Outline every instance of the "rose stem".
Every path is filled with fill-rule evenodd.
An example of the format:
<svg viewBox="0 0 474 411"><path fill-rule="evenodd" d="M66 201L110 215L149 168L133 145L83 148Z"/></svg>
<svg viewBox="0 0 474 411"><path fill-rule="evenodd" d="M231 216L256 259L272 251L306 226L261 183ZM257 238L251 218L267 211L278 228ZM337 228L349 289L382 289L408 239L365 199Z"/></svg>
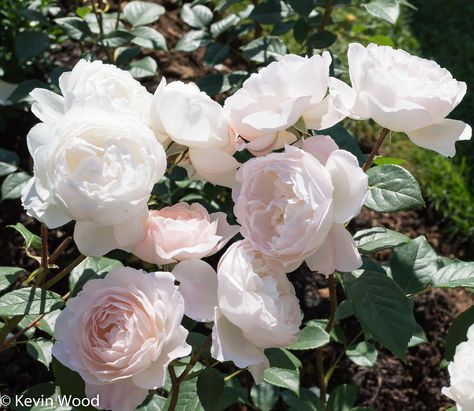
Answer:
<svg viewBox="0 0 474 411"><path fill-rule="evenodd" d="M196 353L192 356L190 361L183 372L178 378L176 375L173 366L170 365L168 368L171 380L172 385L170 405L169 406L168 411L174 411L176 407L178 399L179 393L179 388L182 381L184 381L189 372L190 372L201 356L210 344L212 340L212 335L210 334L202 345Z"/></svg>
<svg viewBox="0 0 474 411"><path fill-rule="evenodd" d="M319 386L320 390L320 394L319 397L324 406L325 406L326 400L326 389L327 389L325 380L323 360L323 354L321 349L316 349L316 368Z"/></svg>
<svg viewBox="0 0 474 411"><path fill-rule="evenodd" d="M50 255L49 260L49 264L53 264L63 251L69 246L72 241L71 237L67 237L67 238L63 240L56 250Z"/></svg>
<svg viewBox="0 0 474 411"><path fill-rule="evenodd" d="M318 29L319 32L324 31L325 27L328 25L333 8L333 0L325 0L325 8L323 17L321 21L321 23Z"/></svg>
<svg viewBox="0 0 474 411"><path fill-rule="evenodd" d="M39 270L37 280L37 286L41 286L45 280L47 273L49 265L48 264L48 228L43 224L41 224L41 270Z"/></svg>
<svg viewBox="0 0 474 411"><path fill-rule="evenodd" d="M51 287L63 278L68 274L87 257L81 255L78 257L55 276L48 281L44 286L45 290Z"/></svg>
<svg viewBox="0 0 474 411"><path fill-rule="evenodd" d="M362 167L364 171L367 171L368 169L371 165L380 148L384 141L390 130L383 128L380 132L377 140L368 158Z"/></svg>

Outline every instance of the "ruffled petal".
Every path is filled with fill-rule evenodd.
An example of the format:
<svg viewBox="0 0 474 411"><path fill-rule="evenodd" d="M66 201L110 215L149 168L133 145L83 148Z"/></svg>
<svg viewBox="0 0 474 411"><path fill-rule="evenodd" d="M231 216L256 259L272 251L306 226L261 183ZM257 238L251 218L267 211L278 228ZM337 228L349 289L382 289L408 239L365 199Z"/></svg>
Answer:
<svg viewBox="0 0 474 411"><path fill-rule="evenodd" d="M57 121L65 112L65 105L64 98L61 96L48 90L40 88L37 88L30 92L30 96L36 101L32 105L31 110L35 116L45 123Z"/></svg>

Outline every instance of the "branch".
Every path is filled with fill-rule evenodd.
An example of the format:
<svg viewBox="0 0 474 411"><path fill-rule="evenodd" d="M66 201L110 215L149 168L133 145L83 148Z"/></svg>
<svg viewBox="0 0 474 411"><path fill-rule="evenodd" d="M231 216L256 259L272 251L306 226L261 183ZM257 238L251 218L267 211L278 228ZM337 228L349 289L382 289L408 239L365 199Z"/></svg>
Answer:
<svg viewBox="0 0 474 411"><path fill-rule="evenodd" d="M362 167L364 171L367 171L371 165L375 157L378 153L379 150L390 130L383 128L380 132L377 140L368 158Z"/></svg>

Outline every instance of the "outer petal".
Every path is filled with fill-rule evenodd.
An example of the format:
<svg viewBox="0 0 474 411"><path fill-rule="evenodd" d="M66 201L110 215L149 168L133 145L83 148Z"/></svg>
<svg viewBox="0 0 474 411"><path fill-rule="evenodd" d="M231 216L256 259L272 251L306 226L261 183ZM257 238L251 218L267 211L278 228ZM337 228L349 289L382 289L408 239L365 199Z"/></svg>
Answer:
<svg viewBox="0 0 474 411"><path fill-rule="evenodd" d="M264 372L270 365L268 360L266 356L264 360L260 363L255 365L251 365L248 367L249 371L254 379L254 380L256 384L260 384L263 380L264 376Z"/></svg>
<svg viewBox="0 0 474 411"><path fill-rule="evenodd" d="M147 230L148 211L145 206L145 208L142 212L138 214L133 218L122 223L114 226L114 236L117 242L121 247L130 248L130 250L139 242L146 236Z"/></svg>
<svg viewBox="0 0 474 411"><path fill-rule="evenodd" d="M207 148L205 149L190 149L189 152L190 159L197 174L206 180L214 184L230 187L235 183L235 173L240 164L232 155L216 148Z"/></svg>
<svg viewBox="0 0 474 411"><path fill-rule="evenodd" d="M305 151L311 154L321 162L321 164L325 165L330 155L339 148L335 141L329 136L323 135L319 135L304 140L301 145L301 148Z"/></svg>
<svg viewBox="0 0 474 411"><path fill-rule="evenodd" d="M119 380L111 384L101 385L93 385L86 383L85 390L87 398L94 399L98 394L99 400L99 409L103 409L115 411L132 411L142 403L148 394L148 389L140 388L134 385L131 378Z"/></svg>
<svg viewBox="0 0 474 411"><path fill-rule="evenodd" d="M332 99L331 103L334 109L338 111L344 115L354 119L368 119L370 116L366 107L366 106L356 93L355 90L345 83L340 80L331 77L329 84L330 84L329 88Z"/></svg>
<svg viewBox="0 0 474 411"><path fill-rule="evenodd" d="M31 108L33 114L43 122L47 123L49 122L53 122L59 119L59 117L63 115L65 111L65 105L64 98L61 96L48 90L40 88L37 88L30 92L30 96L35 100Z"/></svg>
<svg viewBox="0 0 474 411"><path fill-rule="evenodd" d="M22 190L22 204L28 215L29 215L44 223L47 227L51 229L59 227L69 222L71 219L67 216L54 204L43 198L38 191L37 182L33 176Z"/></svg>
<svg viewBox="0 0 474 411"><path fill-rule="evenodd" d="M120 247L120 246L115 237L114 232L114 226L106 226L94 224L95 223L77 221L74 230L74 240L80 252L87 256L102 256L111 251Z"/></svg>
<svg viewBox="0 0 474 411"><path fill-rule="evenodd" d="M335 150L329 157L326 164L326 167L330 174L334 188L333 196L334 220L337 223L343 223L349 220L359 213L365 201L368 190L368 180L367 176L359 166L357 158L350 153L344 150Z"/></svg>
<svg viewBox="0 0 474 411"><path fill-rule="evenodd" d="M230 239L240 232L240 225L231 225L227 222L227 218L226 214L221 212L217 212L210 215L211 221L217 220L218 223L217 228L216 235L223 237L218 244L215 251L213 253L217 252L221 249L227 244Z"/></svg>
<svg viewBox="0 0 474 411"><path fill-rule="evenodd" d="M362 261L352 237L342 224L334 224L331 229L323 245L312 255L305 260L311 270L317 271L327 276L331 274L336 270L346 272L353 271L361 266Z"/></svg>
<svg viewBox="0 0 474 411"><path fill-rule="evenodd" d="M54 138L51 132L51 127L43 123L39 123L32 127L27 136L27 141L28 149L30 153L33 157L37 149L48 144Z"/></svg>
<svg viewBox="0 0 474 411"><path fill-rule="evenodd" d="M180 283L179 290L183 296L185 303L185 314L189 317L196 321L203 322L213 321L214 317L214 307L218 305L217 292L217 274L213 268L205 262L200 260L192 259L183 261L177 264L173 270L173 274Z"/></svg>
<svg viewBox="0 0 474 411"><path fill-rule="evenodd" d="M407 134L411 141L421 147L435 151L445 156L452 157L456 154L455 145L456 141L471 139L472 134L472 130L470 126L462 121L449 119L445 119L441 121L424 128L408 132Z"/></svg>
<svg viewBox="0 0 474 411"><path fill-rule="evenodd" d="M237 367L242 368L253 365L261 364L266 358L262 349L256 347L249 342L243 335L241 330L230 322L216 306L215 311L215 321L212 333L212 340L211 353L212 357L219 361L233 361Z"/></svg>
<svg viewBox="0 0 474 411"><path fill-rule="evenodd" d="M336 110L334 103L334 96L328 95L319 103L314 105L308 110L303 114L303 118L307 127L307 128L316 130L329 128L333 126L342 120L346 116L340 111Z"/></svg>

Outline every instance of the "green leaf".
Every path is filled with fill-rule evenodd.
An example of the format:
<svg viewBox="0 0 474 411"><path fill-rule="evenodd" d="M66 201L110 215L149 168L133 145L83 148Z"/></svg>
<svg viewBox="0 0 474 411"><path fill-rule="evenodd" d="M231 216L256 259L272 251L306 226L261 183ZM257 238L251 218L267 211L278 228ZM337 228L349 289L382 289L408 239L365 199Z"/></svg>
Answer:
<svg viewBox="0 0 474 411"><path fill-rule="evenodd" d="M303 44L305 42L309 32L310 28L304 18L300 18L294 23L293 30L293 35L295 39L299 44Z"/></svg>
<svg viewBox="0 0 474 411"><path fill-rule="evenodd" d="M266 349L265 354L269 361L271 367L275 367L295 370L301 367L302 365L301 361L292 353L285 349L271 348L273 349Z"/></svg>
<svg viewBox="0 0 474 411"><path fill-rule="evenodd" d="M317 395L313 392L305 388L301 388L300 396L299 397L294 393L290 391L284 391L280 394L283 400L289 407L289 411L324 411L324 408L319 399Z"/></svg>
<svg viewBox="0 0 474 411"><path fill-rule="evenodd" d="M21 223L17 223L14 225L10 225L6 226L14 229L21 234L25 241L25 246L28 250L28 248L32 248L38 250L42 249L41 248L41 241L40 237L32 233Z"/></svg>
<svg viewBox="0 0 474 411"><path fill-rule="evenodd" d="M243 387L237 378L229 379L225 384L223 395L221 402L219 406L221 410L227 410L232 404L237 403L248 403L248 393L247 389Z"/></svg>
<svg viewBox="0 0 474 411"><path fill-rule="evenodd" d="M285 3L279 0L265 0L267 1L260 2L256 5L250 14L249 18L259 23L264 24L274 24L279 22L290 15L291 11Z"/></svg>
<svg viewBox="0 0 474 411"><path fill-rule="evenodd" d="M139 47L132 47L128 48L124 47L125 48L120 48L115 51L118 55L115 59L115 63L117 66L124 67L128 66L133 59L139 55L140 55L141 51Z"/></svg>
<svg viewBox="0 0 474 411"><path fill-rule="evenodd" d="M359 343L355 347L346 349L346 354L351 361L358 365L362 367L371 367L375 366L377 359L378 353L376 349L373 344L364 341Z"/></svg>
<svg viewBox="0 0 474 411"><path fill-rule="evenodd" d="M211 43L206 49L204 59L205 63L212 67L218 64L222 63L223 60L228 56L230 51L230 47L226 44L218 43Z"/></svg>
<svg viewBox="0 0 474 411"><path fill-rule="evenodd" d="M420 236L395 250L390 261L391 275L393 279L402 289L405 293L410 294L421 291L431 286L433 277L438 270L438 263L437 256L435 252L424 236Z"/></svg>
<svg viewBox="0 0 474 411"><path fill-rule="evenodd" d="M81 399L85 397L85 386L84 382L78 373L71 370L65 366L61 363L53 356L52 363L52 370L54 375L54 379L60 388L61 394L64 395L69 395L75 398Z"/></svg>
<svg viewBox="0 0 474 411"><path fill-rule="evenodd" d="M336 125L332 127L324 130L319 130L318 133L320 135L329 135L335 141L339 148L348 151L357 157L360 165L363 165L367 157L367 156L363 154L359 147L358 143L354 136L350 133L343 127L340 125Z"/></svg>
<svg viewBox="0 0 474 411"><path fill-rule="evenodd" d="M298 342L297 342L285 348L295 350L305 350L318 348L323 346L329 343L330 337L328 333L321 327L315 325L313 326L308 326L301 330L299 336Z"/></svg>
<svg viewBox="0 0 474 411"><path fill-rule="evenodd" d="M424 343L428 343L428 341L425 333L421 326L417 323L415 329L411 338L408 345L410 348Z"/></svg>
<svg viewBox="0 0 474 411"><path fill-rule="evenodd" d="M156 74L158 66L155 60L151 57L148 56L136 61L133 61L130 65L130 69L128 70L132 75L136 79L148 77L154 77Z"/></svg>
<svg viewBox="0 0 474 411"><path fill-rule="evenodd" d="M309 15L314 9L316 5L314 0L287 0L287 2L292 8L295 12L302 16L302 17L307 18Z"/></svg>
<svg viewBox="0 0 474 411"><path fill-rule="evenodd" d="M354 315L353 310L352 303L348 300L343 300L339 305L336 310L335 316L335 320L338 321L349 317L353 315Z"/></svg>
<svg viewBox="0 0 474 411"><path fill-rule="evenodd" d="M85 283L91 279L95 279L102 278L114 268L120 267L124 266L120 261L104 257L88 257L72 270L69 276L69 289L73 297L81 290Z"/></svg>
<svg viewBox="0 0 474 411"><path fill-rule="evenodd" d="M76 13L79 17L83 19L92 11L92 7L90 6L84 6L76 8Z"/></svg>
<svg viewBox="0 0 474 411"><path fill-rule="evenodd" d="M205 47L209 44L211 39L209 35L206 31L202 30L193 30L184 34L181 38L176 45L175 50L180 51L190 52L195 50L201 47Z"/></svg>
<svg viewBox="0 0 474 411"><path fill-rule="evenodd" d="M385 20L392 24L395 24L399 16L400 12L400 7L399 0L373 0L367 4L363 4L368 13L374 16Z"/></svg>
<svg viewBox="0 0 474 411"><path fill-rule="evenodd" d="M3 182L1 188L1 195L2 201L8 199L16 199L21 197L21 192L31 178L31 175L25 172L17 172L8 175Z"/></svg>
<svg viewBox="0 0 474 411"><path fill-rule="evenodd" d="M241 47L242 55L249 60L261 63L268 63L275 60L278 60L287 53L287 48L284 41L277 37L265 36L256 39Z"/></svg>
<svg viewBox="0 0 474 411"><path fill-rule="evenodd" d="M361 324L364 330L395 354L404 361L406 357L406 349L416 327L416 323L413 313L413 303L393 280L386 276L377 272L366 271L359 277L346 286L346 291L352 303L355 315Z"/></svg>
<svg viewBox="0 0 474 411"><path fill-rule="evenodd" d="M454 260L447 265L439 269L434 275L433 282L433 286L443 288L450 288L465 287L474 288L474 262L465 262L457 260Z"/></svg>
<svg viewBox="0 0 474 411"><path fill-rule="evenodd" d="M365 205L370 209L380 212L389 212L403 210L425 205L418 182L415 179L409 172L400 166L396 165L383 165L370 168L367 172L369 180L369 191L367 200Z"/></svg>
<svg viewBox="0 0 474 411"><path fill-rule="evenodd" d="M180 386L178 399L175 411L203 411L204 409L201 404L199 397L197 394L196 378L184 381Z"/></svg>
<svg viewBox="0 0 474 411"><path fill-rule="evenodd" d="M240 21L240 19L237 15L233 14L231 14L214 23L210 25L210 31L213 37L218 37L218 36L231 28L235 27Z"/></svg>
<svg viewBox="0 0 474 411"><path fill-rule="evenodd" d="M158 50L162 50L167 51L166 41L163 35L154 29L149 27L135 27L131 33L136 37L132 39L132 43L136 44L142 47Z"/></svg>
<svg viewBox="0 0 474 411"><path fill-rule="evenodd" d="M26 349L29 355L38 361L42 363L48 368L52 360L52 355L51 350L53 345L52 341L43 339L39 339L35 340L29 340L26 346Z"/></svg>
<svg viewBox="0 0 474 411"><path fill-rule="evenodd" d="M137 1L133 1L126 4L123 10L123 14L126 19L133 27L140 26L155 22L159 17L165 13L165 8L161 5L149 2Z"/></svg>
<svg viewBox="0 0 474 411"><path fill-rule="evenodd" d="M48 290L28 287L15 290L5 294L0 299L0 316L8 317L18 315L22 315L33 314L38 315L44 313L48 313L65 305L61 296Z"/></svg>
<svg viewBox="0 0 474 411"><path fill-rule="evenodd" d="M189 4L184 4L181 10L180 16L183 21L193 28L204 29L211 23L213 16L212 11L207 7L203 5L199 4L192 6Z"/></svg>
<svg viewBox="0 0 474 411"><path fill-rule="evenodd" d="M136 411L165 411L165 408L166 398L165 398L153 393L153 394L146 399L140 406L136 408Z"/></svg>
<svg viewBox="0 0 474 411"><path fill-rule="evenodd" d="M205 411L215 411L217 410L223 394L224 386L224 378L221 372L211 367L204 369L199 375L197 381L197 393L201 404Z"/></svg>
<svg viewBox="0 0 474 411"><path fill-rule="evenodd" d="M401 165L405 163L405 160L395 157L381 156L377 156L373 161L375 165L385 165L390 164L397 165Z"/></svg>
<svg viewBox="0 0 474 411"><path fill-rule="evenodd" d="M277 402L278 400L278 389L271 384L267 383L264 380L261 384L257 385L253 385L250 392L250 396L254 405L261 411L271 411Z"/></svg>
<svg viewBox="0 0 474 411"><path fill-rule="evenodd" d="M375 252L389 248L395 248L409 242L410 238L400 233L381 227L376 227L368 229L360 230L353 236L357 247L361 253L366 254Z"/></svg>
<svg viewBox="0 0 474 411"><path fill-rule="evenodd" d="M28 30L19 33L15 40L15 53L19 62L23 62L33 58L41 54L48 49L49 45L49 38L47 34L41 31Z"/></svg>
<svg viewBox="0 0 474 411"><path fill-rule="evenodd" d="M279 387L286 388L294 392L299 396L300 379L300 375L299 370L295 370L285 369L274 367L268 367L264 372L264 381Z"/></svg>
<svg viewBox="0 0 474 411"><path fill-rule="evenodd" d="M134 35L128 31L122 30L114 30L109 33L101 40L104 47L115 48L124 46L130 43L131 40L134 39Z"/></svg>
<svg viewBox="0 0 474 411"><path fill-rule="evenodd" d="M358 391L358 387L354 385L350 384L344 384L335 388L330 394L328 402L328 407L329 411L350 411L356 400Z"/></svg>
<svg viewBox="0 0 474 411"><path fill-rule="evenodd" d="M337 37L334 33L327 31L322 31L313 34L307 39L307 44L309 48L318 49L325 49L329 47L336 41Z"/></svg>
<svg viewBox="0 0 474 411"><path fill-rule="evenodd" d="M18 167L19 163L19 158L17 154L11 151L4 149L0 148L0 176L4 176L12 173L16 171Z"/></svg>
<svg viewBox="0 0 474 411"><path fill-rule="evenodd" d="M0 292L5 290L15 283L20 275L26 272L22 268L16 267L0 267Z"/></svg>
<svg viewBox="0 0 474 411"><path fill-rule="evenodd" d="M449 329L446 338L445 352L444 359L449 362L453 360L456 348L459 344L467 340L467 332L470 327L474 324L474 305L469 308L462 313L454 320Z"/></svg>
<svg viewBox="0 0 474 411"><path fill-rule="evenodd" d="M25 80L19 84L8 98L11 102L15 104L25 100L29 98L29 94L33 89L38 88L43 88L47 89L50 87L45 83L38 80Z"/></svg>
<svg viewBox="0 0 474 411"><path fill-rule="evenodd" d="M83 40L87 38L92 36L92 32L89 26L86 21L81 18L75 17L66 17L62 18L57 18L54 20L64 31L68 37L74 40Z"/></svg>

